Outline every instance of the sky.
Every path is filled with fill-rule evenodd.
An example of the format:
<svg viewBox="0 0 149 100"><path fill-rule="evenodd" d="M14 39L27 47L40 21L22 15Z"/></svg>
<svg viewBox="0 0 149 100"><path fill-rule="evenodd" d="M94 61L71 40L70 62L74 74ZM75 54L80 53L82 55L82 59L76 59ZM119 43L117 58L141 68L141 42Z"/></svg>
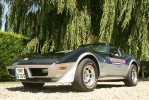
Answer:
<svg viewBox="0 0 149 100"><path fill-rule="evenodd" d="M3 11L4 11L2 17L2 26L1 30L4 31L5 31L5 27L6 19L6 15L8 12L8 4L4 3L3 2L4 6Z"/></svg>
<svg viewBox="0 0 149 100"><path fill-rule="evenodd" d="M4 31L5 31L5 27L6 19L6 14L7 14L9 9L9 5L5 3L0 0L0 4L1 3L4 5L2 19L2 26L1 30ZM40 8L36 5L37 6L33 5L28 12L33 11L31 12L35 12Z"/></svg>

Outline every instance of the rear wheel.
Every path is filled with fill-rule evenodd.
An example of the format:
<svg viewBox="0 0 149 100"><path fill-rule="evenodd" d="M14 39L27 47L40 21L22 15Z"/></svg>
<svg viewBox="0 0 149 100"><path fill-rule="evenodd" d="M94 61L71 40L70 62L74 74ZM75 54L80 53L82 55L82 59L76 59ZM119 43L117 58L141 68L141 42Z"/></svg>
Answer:
<svg viewBox="0 0 149 100"><path fill-rule="evenodd" d="M23 86L26 88L39 88L44 87L42 86L46 83L34 83L22 82Z"/></svg>
<svg viewBox="0 0 149 100"><path fill-rule="evenodd" d="M124 82L126 86L136 86L138 83L138 74L136 65L132 64L130 69L129 72L128 77Z"/></svg>
<svg viewBox="0 0 149 100"><path fill-rule="evenodd" d="M82 60L78 66L76 70L74 82L73 81L72 85L76 90L84 92L93 91L97 84L97 81L98 73L96 64L91 59L87 58L83 60Z"/></svg>

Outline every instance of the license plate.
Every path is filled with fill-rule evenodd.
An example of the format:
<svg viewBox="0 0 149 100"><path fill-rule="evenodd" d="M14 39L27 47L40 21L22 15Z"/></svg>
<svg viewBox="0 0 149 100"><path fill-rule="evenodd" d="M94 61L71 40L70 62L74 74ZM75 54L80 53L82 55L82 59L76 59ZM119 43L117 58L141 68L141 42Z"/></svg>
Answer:
<svg viewBox="0 0 149 100"><path fill-rule="evenodd" d="M24 68L16 68L16 78L19 79L26 79L25 72L24 73Z"/></svg>

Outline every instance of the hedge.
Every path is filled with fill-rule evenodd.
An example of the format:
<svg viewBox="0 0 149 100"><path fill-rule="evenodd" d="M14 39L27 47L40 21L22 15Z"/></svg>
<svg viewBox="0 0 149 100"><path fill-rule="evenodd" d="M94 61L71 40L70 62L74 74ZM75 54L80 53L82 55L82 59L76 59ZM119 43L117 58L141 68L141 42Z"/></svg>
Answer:
<svg viewBox="0 0 149 100"><path fill-rule="evenodd" d="M1 32L0 30L0 82L5 81L11 81L13 80L8 73L6 69L6 66L8 66L12 64L14 59L16 59L20 54L21 56L21 53L25 44L28 39L28 38L18 34L6 32Z"/></svg>

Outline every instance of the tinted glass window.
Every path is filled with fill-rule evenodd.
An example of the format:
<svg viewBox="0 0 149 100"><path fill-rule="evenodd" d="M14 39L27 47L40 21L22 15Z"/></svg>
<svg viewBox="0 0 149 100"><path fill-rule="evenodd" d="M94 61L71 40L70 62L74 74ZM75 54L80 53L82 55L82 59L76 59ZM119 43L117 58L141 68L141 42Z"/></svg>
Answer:
<svg viewBox="0 0 149 100"><path fill-rule="evenodd" d="M124 51L120 48L118 48L114 46L109 46L109 53L115 54L113 55L116 56L122 57L126 55L125 54Z"/></svg>
<svg viewBox="0 0 149 100"><path fill-rule="evenodd" d="M116 56L121 56L121 54L119 50L117 50L119 49L113 46L109 46L109 53L115 54L113 55Z"/></svg>
<svg viewBox="0 0 149 100"><path fill-rule="evenodd" d="M87 45L84 45L80 47L85 47L85 48L93 50L97 52L107 53L107 46L104 44L91 44Z"/></svg>
<svg viewBox="0 0 149 100"><path fill-rule="evenodd" d="M105 45L97 45L99 46L94 46L94 50L97 52L99 52L106 53L107 51L107 46Z"/></svg>
<svg viewBox="0 0 149 100"><path fill-rule="evenodd" d="M109 47L109 52L112 53L118 51L116 47L112 46Z"/></svg>

